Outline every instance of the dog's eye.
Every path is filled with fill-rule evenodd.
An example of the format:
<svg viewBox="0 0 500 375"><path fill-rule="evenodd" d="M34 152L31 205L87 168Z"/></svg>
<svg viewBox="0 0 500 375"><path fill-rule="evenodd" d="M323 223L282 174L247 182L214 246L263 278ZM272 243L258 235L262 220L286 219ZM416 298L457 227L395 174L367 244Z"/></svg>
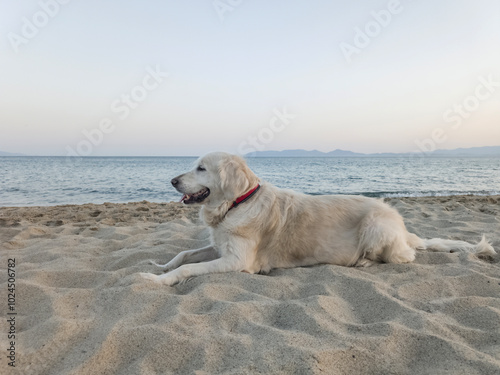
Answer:
<svg viewBox="0 0 500 375"><path fill-rule="evenodd" d="M200 165L200 166L197 167L197 171L205 171L206 169L204 167Z"/></svg>

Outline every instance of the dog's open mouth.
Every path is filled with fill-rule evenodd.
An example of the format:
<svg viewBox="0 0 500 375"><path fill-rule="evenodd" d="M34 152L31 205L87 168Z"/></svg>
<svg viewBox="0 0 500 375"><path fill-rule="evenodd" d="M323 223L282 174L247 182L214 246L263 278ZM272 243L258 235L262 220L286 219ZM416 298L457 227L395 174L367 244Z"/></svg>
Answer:
<svg viewBox="0 0 500 375"><path fill-rule="evenodd" d="M206 187L196 193L190 195L186 194L185 193L180 202L184 202L185 204L200 203L204 200L210 195L210 190Z"/></svg>

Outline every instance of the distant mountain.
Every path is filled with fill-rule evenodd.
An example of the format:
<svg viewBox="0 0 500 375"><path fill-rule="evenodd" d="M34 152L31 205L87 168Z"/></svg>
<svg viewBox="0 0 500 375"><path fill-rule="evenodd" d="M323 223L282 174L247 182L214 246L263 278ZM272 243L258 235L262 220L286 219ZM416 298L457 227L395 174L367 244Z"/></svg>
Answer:
<svg viewBox="0 0 500 375"><path fill-rule="evenodd" d="M437 150L433 152L433 155L438 156L442 155L447 156L466 156L475 157L492 156L496 156L500 155L500 146L488 146L484 147L462 148L451 150Z"/></svg>
<svg viewBox="0 0 500 375"><path fill-rule="evenodd" d="M361 157L366 155L366 154L343 150L337 149L336 150L326 153L325 155L329 157Z"/></svg>
<svg viewBox="0 0 500 375"><path fill-rule="evenodd" d="M244 156L251 157L347 157L353 157L366 156L366 154L357 153L349 151L340 150L336 150L326 153L316 150L311 150L311 151L299 149L294 150L272 151L260 151L249 153Z"/></svg>
<svg viewBox="0 0 500 375"><path fill-rule="evenodd" d="M296 150L272 151L257 151L244 155L247 157L405 157L418 155L421 154L417 152L409 153L379 153L369 154L359 153L337 149L326 153L316 150L307 151L307 150L298 149ZM426 155L436 157L485 157L496 156L500 157L500 146L487 146L485 147L461 148L450 150L438 150L424 154Z"/></svg>
<svg viewBox="0 0 500 375"><path fill-rule="evenodd" d="M12 153L0 151L0 156L26 156L25 154L17 153Z"/></svg>

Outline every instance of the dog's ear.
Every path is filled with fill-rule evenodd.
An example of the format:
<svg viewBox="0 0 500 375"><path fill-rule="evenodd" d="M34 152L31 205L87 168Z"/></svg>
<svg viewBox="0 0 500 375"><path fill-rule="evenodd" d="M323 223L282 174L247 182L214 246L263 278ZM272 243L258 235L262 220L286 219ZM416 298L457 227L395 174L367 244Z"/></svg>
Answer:
<svg viewBox="0 0 500 375"><path fill-rule="evenodd" d="M258 183L258 179L253 172L249 169L244 160L240 157L231 155L231 156L220 161L218 168L221 184L221 188L224 194L225 199L229 201L233 201Z"/></svg>

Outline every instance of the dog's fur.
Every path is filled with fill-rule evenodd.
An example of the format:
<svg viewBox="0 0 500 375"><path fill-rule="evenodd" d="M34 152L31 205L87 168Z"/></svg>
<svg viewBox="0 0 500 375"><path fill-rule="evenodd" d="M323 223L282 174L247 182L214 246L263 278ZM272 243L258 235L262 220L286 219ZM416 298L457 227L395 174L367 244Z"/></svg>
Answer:
<svg viewBox="0 0 500 375"><path fill-rule="evenodd" d="M402 218L398 212L381 200L359 196L336 195L330 196L312 196L278 188L266 182L260 182L241 157L220 152L208 154L198 160L194 169L171 180L176 189L185 195L182 200L189 205L189 197L199 192L195 197L202 200L209 188L209 195L202 201L191 204L202 204L201 216L211 231L212 245L201 249L183 251L166 264L160 265L166 273L160 276L142 272L143 278L170 285L184 281L194 276L218 272L241 271L251 273L267 273L274 268L287 268L325 263L346 266L368 266L376 262L403 263L414 261L416 249L428 249L439 251L467 250L486 256L496 254L491 245L483 238L476 246L466 242L440 239L424 240L407 231ZM260 183L261 187L250 199L230 210L234 200Z"/></svg>

